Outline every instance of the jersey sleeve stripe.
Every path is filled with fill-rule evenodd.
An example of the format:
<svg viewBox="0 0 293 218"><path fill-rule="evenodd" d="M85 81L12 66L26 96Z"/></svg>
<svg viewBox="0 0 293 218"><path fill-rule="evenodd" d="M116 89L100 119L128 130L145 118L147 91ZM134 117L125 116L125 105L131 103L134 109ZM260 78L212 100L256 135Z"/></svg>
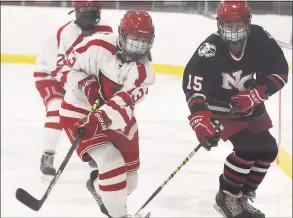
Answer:
<svg viewBox="0 0 293 218"><path fill-rule="evenodd" d="M117 96L118 96L123 99L123 100L126 104L127 105L131 105L132 103L132 101L130 97L127 93L123 92L118 92L118 93L114 95Z"/></svg>
<svg viewBox="0 0 293 218"><path fill-rule="evenodd" d="M68 49L66 52L66 56L68 56L73 50L75 46L81 42L82 42L83 38L83 36L84 35L80 34L70 47Z"/></svg>
<svg viewBox="0 0 293 218"><path fill-rule="evenodd" d="M205 100L206 98L207 97L203 94L198 93L194 93L193 95L188 98L187 102L188 104L194 99L200 99Z"/></svg>
<svg viewBox="0 0 293 218"><path fill-rule="evenodd" d="M79 113L84 115L88 115L89 113L89 111L81 108L76 107L64 101L63 101L61 105L61 106L63 109Z"/></svg>
<svg viewBox="0 0 293 218"><path fill-rule="evenodd" d="M45 77L49 76L49 74L44 72L34 72L33 78L34 77Z"/></svg>
<svg viewBox="0 0 293 218"><path fill-rule="evenodd" d="M102 47L108 51L112 53L112 55L115 55L116 53L116 46L114 46L114 45L110 43L100 39L95 39L97 40L92 40L90 41L85 45L76 49L76 52L81 53L83 53L87 51L87 49L88 49L92 46L97 46Z"/></svg>
<svg viewBox="0 0 293 218"><path fill-rule="evenodd" d="M273 82L279 91L282 87L282 85L280 81L281 80L279 80L275 77L273 75L270 75L266 77Z"/></svg>
<svg viewBox="0 0 293 218"><path fill-rule="evenodd" d="M57 43L59 49L60 43L61 34L65 27L69 25L72 21L70 21L58 29L57 34Z"/></svg>
<svg viewBox="0 0 293 218"><path fill-rule="evenodd" d="M191 102L190 100L188 104L189 108L192 108L194 104L205 104L205 100L201 99L192 99Z"/></svg>
<svg viewBox="0 0 293 218"><path fill-rule="evenodd" d="M136 63L136 64L138 71L138 78L135 82L135 86L138 87L143 83L147 76L147 74L146 70L145 65L140 63Z"/></svg>
<svg viewBox="0 0 293 218"><path fill-rule="evenodd" d="M51 75L54 77L56 77L58 72L60 71L62 67L56 67L56 69L52 71L51 70Z"/></svg>
<svg viewBox="0 0 293 218"><path fill-rule="evenodd" d="M62 72L62 76L61 77L60 82L63 88L67 80L67 76L70 71L64 71L66 72Z"/></svg>
<svg viewBox="0 0 293 218"><path fill-rule="evenodd" d="M281 75L275 74L271 74L271 76L273 76L277 78L285 85L287 83L287 79L288 79L287 75Z"/></svg>
<svg viewBox="0 0 293 218"><path fill-rule="evenodd" d="M118 112L122 117L126 125L130 122L129 116L128 115L125 109L122 109L118 104L117 105L115 101L111 100L109 100L106 104L114 110Z"/></svg>
<svg viewBox="0 0 293 218"><path fill-rule="evenodd" d="M133 125L136 125L137 122L134 116L133 116L131 120L130 119L130 123L125 127L125 134L128 135L132 135L130 133L131 129L135 126ZM133 110L132 108L131 110Z"/></svg>
<svg viewBox="0 0 293 218"><path fill-rule="evenodd" d="M100 26L96 26L93 31L94 32L108 32L112 33L113 31L111 27L110 26L106 26L102 25Z"/></svg>

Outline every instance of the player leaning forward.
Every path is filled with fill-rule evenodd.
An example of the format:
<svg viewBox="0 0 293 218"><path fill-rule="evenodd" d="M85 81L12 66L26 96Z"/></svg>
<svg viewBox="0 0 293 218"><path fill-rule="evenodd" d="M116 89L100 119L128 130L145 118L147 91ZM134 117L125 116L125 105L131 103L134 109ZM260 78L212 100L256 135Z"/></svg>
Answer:
<svg viewBox="0 0 293 218"><path fill-rule="evenodd" d="M64 85L66 84L67 76L67 72L60 71L64 64L65 57L73 50L73 48L85 38L93 34L100 33L108 33L113 31L111 27L100 22L101 16L101 6L100 2L96 1L87 2L83 1L73 1L75 11L76 19L67 23L58 29L44 44L41 53L36 62L36 68L34 74L34 76L36 87L42 97L46 110L46 118L43 139L44 137L44 146L40 168L44 176L44 178L54 176L56 172L56 170L53 165L54 156L56 152L56 148L62 129L59 122L59 109L65 93Z"/></svg>
<svg viewBox="0 0 293 218"><path fill-rule="evenodd" d="M204 141L205 137L212 136L216 133L214 119L218 119L224 128L220 135L224 141L229 140L233 144L234 150L226 159L223 174L219 176L220 184L219 192L216 197L216 208L228 217L266 217L263 213L248 203L248 198L253 198L258 187L263 180L271 164L277 156L278 150L275 138L270 134L269 130L273 125L266 111L264 103L287 83L288 65L281 49L271 35L258 25L251 25L251 14L250 10L245 2L223 2L217 11L218 31L210 36L201 44L192 57L186 67L184 73L183 87L191 114L189 117L190 123L200 142ZM212 146L217 145L219 138L213 136L204 146L208 149ZM227 119L227 112L231 110L232 105L238 105L237 112Z"/></svg>
<svg viewBox="0 0 293 218"><path fill-rule="evenodd" d="M81 127L85 131L77 151L79 157L84 161L95 160L99 167L99 173L91 179L96 193L101 197L103 204L101 208L102 212L112 217L125 217L127 213L127 195L136 189L138 176L137 171L140 166L138 128L134 113L135 104L142 101L148 92L148 87L154 83L155 75L146 56L152 46L154 38L154 28L151 18L147 12L131 10L124 15L119 27L119 36L112 34L105 35L99 34L88 38L78 45L68 57L67 63L72 68L68 75L66 93L60 109L61 124L72 143ZM89 111L95 102L100 107L88 117Z"/></svg>

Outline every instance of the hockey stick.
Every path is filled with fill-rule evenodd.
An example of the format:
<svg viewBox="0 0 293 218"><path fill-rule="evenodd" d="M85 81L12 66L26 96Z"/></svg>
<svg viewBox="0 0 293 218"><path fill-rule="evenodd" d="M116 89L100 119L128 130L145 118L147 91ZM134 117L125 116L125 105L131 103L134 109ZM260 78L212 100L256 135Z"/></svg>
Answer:
<svg viewBox="0 0 293 218"><path fill-rule="evenodd" d="M42 198L39 200L34 197L28 193L28 192L21 188L18 188L16 192L16 198L22 203L33 210L38 211L42 206L48 197L53 188L58 180L61 174L65 168L72 155L77 148L79 144L83 131L82 132L82 128L79 132L72 145L65 157L58 170L51 182ZM95 111L98 107L98 103L95 103L92 108L90 112L90 114Z"/></svg>
<svg viewBox="0 0 293 218"><path fill-rule="evenodd" d="M168 184L181 168L190 160L197 151L201 148L204 143L201 143L186 157L183 161L172 173L163 183L149 198L141 207L136 213L135 215L139 214L145 207L146 206L148 205L150 201L152 201L155 196ZM234 106L227 114L227 116L234 114L237 108L237 106ZM215 128L218 129L219 129L221 125L222 124L218 123Z"/></svg>

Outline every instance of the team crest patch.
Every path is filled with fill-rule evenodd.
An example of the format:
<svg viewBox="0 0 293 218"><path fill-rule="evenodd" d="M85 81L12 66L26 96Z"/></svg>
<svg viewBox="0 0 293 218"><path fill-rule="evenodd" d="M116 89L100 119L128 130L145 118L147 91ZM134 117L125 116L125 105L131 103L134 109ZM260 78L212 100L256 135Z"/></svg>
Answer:
<svg viewBox="0 0 293 218"><path fill-rule="evenodd" d="M202 57L203 56L207 57L206 58L215 56L216 50L216 46L212 44L208 43L205 43L201 45L198 51L198 55Z"/></svg>

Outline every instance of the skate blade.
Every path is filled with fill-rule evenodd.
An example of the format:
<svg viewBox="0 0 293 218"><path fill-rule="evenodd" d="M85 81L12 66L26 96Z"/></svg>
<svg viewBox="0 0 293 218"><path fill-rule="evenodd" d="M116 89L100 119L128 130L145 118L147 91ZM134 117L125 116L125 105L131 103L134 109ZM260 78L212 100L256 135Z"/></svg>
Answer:
<svg viewBox="0 0 293 218"><path fill-rule="evenodd" d="M217 212L219 212L224 218L228 218L227 217L221 208L215 203L213 206Z"/></svg>

